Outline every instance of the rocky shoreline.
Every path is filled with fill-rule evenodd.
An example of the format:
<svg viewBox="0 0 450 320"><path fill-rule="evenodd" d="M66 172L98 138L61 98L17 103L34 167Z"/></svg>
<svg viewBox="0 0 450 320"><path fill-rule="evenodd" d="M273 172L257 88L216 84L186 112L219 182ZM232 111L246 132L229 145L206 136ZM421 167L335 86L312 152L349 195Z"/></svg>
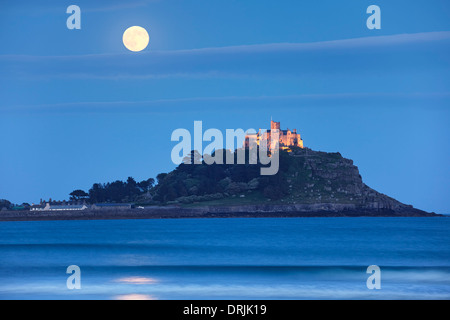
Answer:
<svg viewBox="0 0 450 320"><path fill-rule="evenodd" d="M394 209L382 208L361 207L351 204L340 204L319 203L315 204L277 205L252 205L230 206L206 206L189 208L176 206L155 206L142 209L114 210L90 210L57 212L53 211L32 212L30 211L0 211L0 221L32 221L55 220L98 220L121 219L169 219L192 218L260 218L311 217L423 217L432 217L443 216L438 214L426 212L406 205Z"/></svg>

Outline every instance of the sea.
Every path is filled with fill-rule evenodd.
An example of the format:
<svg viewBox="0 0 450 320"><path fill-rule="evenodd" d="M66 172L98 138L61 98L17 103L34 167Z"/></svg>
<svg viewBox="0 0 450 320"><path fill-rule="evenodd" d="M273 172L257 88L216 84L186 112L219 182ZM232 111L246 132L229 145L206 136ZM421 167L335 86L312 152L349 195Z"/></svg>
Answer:
<svg viewBox="0 0 450 320"><path fill-rule="evenodd" d="M108 299L118 300L163 299L214 300L231 299L235 300L320 299L450 299L450 217L368 217L340 218L240 218L56 221L0 222L0 299ZM377 266L380 270L374 271L368 266ZM374 279L375 271L380 278ZM373 286L376 281L380 289Z"/></svg>

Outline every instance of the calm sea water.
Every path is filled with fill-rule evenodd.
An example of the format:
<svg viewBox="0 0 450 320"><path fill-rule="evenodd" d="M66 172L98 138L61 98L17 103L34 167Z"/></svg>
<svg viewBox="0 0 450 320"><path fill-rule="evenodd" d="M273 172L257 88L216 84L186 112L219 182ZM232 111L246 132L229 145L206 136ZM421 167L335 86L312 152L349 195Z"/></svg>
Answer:
<svg viewBox="0 0 450 320"><path fill-rule="evenodd" d="M191 219L169 220L49 221L41 222L0 222L0 299L312 299L450 299L450 218L293 218L277 219L256 219ZM378 265L381 269L381 290L369 290L366 286L368 265ZM78 265L81 269L81 290L69 290L66 285L68 265Z"/></svg>

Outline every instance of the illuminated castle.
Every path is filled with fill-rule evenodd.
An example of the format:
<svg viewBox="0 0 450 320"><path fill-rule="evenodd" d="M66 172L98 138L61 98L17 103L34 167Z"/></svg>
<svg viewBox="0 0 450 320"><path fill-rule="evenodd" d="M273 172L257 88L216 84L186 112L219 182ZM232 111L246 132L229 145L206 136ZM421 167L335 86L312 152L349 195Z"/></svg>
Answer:
<svg viewBox="0 0 450 320"><path fill-rule="evenodd" d="M289 147L298 147L303 148L303 141L299 133L298 134L296 129L290 130L289 129L285 130L280 130L280 122L276 122L271 120L271 125L270 130L263 130L259 129L258 133L251 134L247 134L244 141L244 145L247 149L250 145L250 141L256 141L256 144L259 145L262 139L267 139L268 145L270 145L271 137L271 133L276 130L278 131L279 135L279 145L280 149L289 149Z"/></svg>

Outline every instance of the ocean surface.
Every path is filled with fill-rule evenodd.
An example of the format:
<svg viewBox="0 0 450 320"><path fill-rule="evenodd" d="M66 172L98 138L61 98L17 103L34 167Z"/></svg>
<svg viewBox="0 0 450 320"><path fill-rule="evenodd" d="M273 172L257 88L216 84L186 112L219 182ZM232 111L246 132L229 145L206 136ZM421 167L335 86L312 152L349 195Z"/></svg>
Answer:
<svg viewBox="0 0 450 320"><path fill-rule="evenodd" d="M0 222L0 299L450 299L450 217L436 218L290 218L127 220L13 222ZM66 269L71 265L78 265L81 271L81 289L68 290ZM381 271L381 289L368 289L366 283L369 276L366 269L371 265L378 265Z"/></svg>

